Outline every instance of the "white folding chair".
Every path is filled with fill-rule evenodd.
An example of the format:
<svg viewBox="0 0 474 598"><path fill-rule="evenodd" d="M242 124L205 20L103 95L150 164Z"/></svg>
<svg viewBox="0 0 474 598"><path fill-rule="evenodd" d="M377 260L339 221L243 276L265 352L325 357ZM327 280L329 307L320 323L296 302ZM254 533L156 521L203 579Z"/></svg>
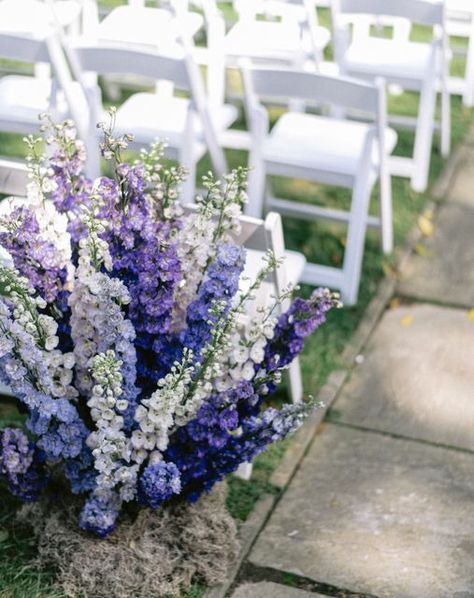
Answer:
<svg viewBox="0 0 474 598"><path fill-rule="evenodd" d="M46 24L26 33L3 31L3 22L0 21L0 57L32 64L49 64L52 68L53 77L10 74L0 78L0 131L21 134L37 133L39 129L39 113L50 112L54 118L59 120L71 116L76 123L80 137L86 132L87 114L88 110L83 97L81 103L81 91L77 84L73 82L67 61L61 46L57 32L54 26Z"/></svg>
<svg viewBox="0 0 474 598"><path fill-rule="evenodd" d="M188 0L172 0L167 3L156 1L155 6L146 6L144 0L132 0L114 8L100 21L97 0L85 0L90 6L89 10L95 10L95 29L86 31L87 34L101 40L148 46L155 48L163 44L164 40L176 41L184 29L189 37L193 37L204 27L205 23L203 15L195 11L191 11ZM180 14L178 19L175 12Z"/></svg>
<svg viewBox="0 0 474 598"><path fill-rule="evenodd" d="M23 197L26 193L26 187L29 182L27 166L25 162L9 159L0 158L0 195L17 196Z"/></svg>
<svg viewBox="0 0 474 598"><path fill-rule="evenodd" d="M245 247L247 256L244 271L242 275L241 291L255 279L264 264L263 257L268 250L272 251L277 259L281 261L281 265L262 286L256 298L248 308L246 317L251 317L259 307L269 306L273 296L282 295L289 285L296 286L299 282L305 266L306 260L302 253L285 250L281 218L277 212L269 212L264 220L254 218L247 216L241 216L241 231L236 241ZM297 357L289 367L288 376L290 400L294 403L300 402L303 397L303 388L300 363ZM243 479L250 479L252 471L252 464L243 462L236 474ZM281 306L281 312L286 311L290 304L290 299L285 299Z"/></svg>
<svg viewBox="0 0 474 598"><path fill-rule="evenodd" d="M465 55L466 63L464 77L458 77L450 76L448 82L449 92L453 95L462 95L464 107L474 107L474 2L471 0L446 0L447 15L446 22L447 34L451 37L464 38L467 42L467 48L461 48L452 43L451 50L453 54Z"/></svg>
<svg viewBox="0 0 474 598"><path fill-rule="evenodd" d="M224 130L234 122L238 111L232 106L225 106L211 119L207 100L199 70L190 53L181 46L169 47L167 53L146 49L137 49L121 44L91 41L82 38L67 42L68 53L78 78L82 85L91 107L90 132L86 140L92 156L97 143L95 123L104 120L100 89L96 84L91 84L84 75L90 71L98 75L116 74L121 75L134 75L154 81L159 80L170 81L176 89L188 93L190 98L156 92L145 92L133 93L116 111L115 132L119 134L130 133L134 135L133 145L140 146L150 143L158 138L164 139L168 142L167 152L170 157L179 159L180 163L188 169L189 177L182 190L183 201L191 201L194 196L196 165L208 150L214 169L219 176L225 173L227 169L224 153L217 140L216 122L220 130ZM95 168L99 171L98 160Z"/></svg>
<svg viewBox="0 0 474 598"><path fill-rule="evenodd" d="M224 50L228 64L237 64L240 58L245 57L259 63L281 63L288 66L303 68L306 60L310 59L318 63L322 60L322 53L330 40L330 31L318 25L315 0L251 0L234 0L234 6L239 18L226 35L224 43Z"/></svg>
<svg viewBox="0 0 474 598"><path fill-rule="evenodd" d="M382 84L376 85L346 78L339 78L304 72L259 68L243 68L247 113L252 135L252 149L250 155L249 195L248 214L259 217L265 209L272 209L287 215L308 220L320 218L348 223L348 236L342 269L307 263L301 280L309 284L326 286L340 290L345 304L354 304L357 300L367 225L381 227L382 246L385 253L392 252L393 246L391 193L391 181L387 161L396 144L397 134L386 126L385 90ZM265 197L268 175L299 178L352 189L352 200L350 212L341 211L274 197ZM291 97L331 108L339 107L345 110L357 110L372 119L372 123L349 121L321 115L292 112L284 113L270 132L267 111L259 100L263 97ZM370 217L368 213L371 191L378 180L380 184L380 218Z"/></svg>
<svg viewBox="0 0 474 598"><path fill-rule="evenodd" d="M222 54L222 41L225 31L225 24L220 13L216 8L213 0L168 0L167 2L156 0L156 6L145 5L145 0L131 0L126 4L112 9L103 20L99 20L99 12L96 0L84 0L87 4L88 26L83 27L87 36L102 42L114 42L148 49L164 51L171 45L182 42L186 37L186 43L193 47L193 55L197 63L206 66L207 96L212 108L210 112L212 117L215 110L220 111L224 103L224 62ZM198 33L206 32L207 46L194 47L194 39ZM173 89L168 82L159 81L156 88L162 93L173 94ZM109 76L107 80L109 94L115 91ZM191 10L191 4L196 5L202 11Z"/></svg>
<svg viewBox="0 0 474 598"><path fill-rule="evenodd" d="M449 155L451 130L450 117L450 99L448 89L448 75L449 65L443 0L398 0L394 3L383 0L332 0L335 56L342 73L367 79L382 78L389 84L420 93L419 111L415 123L408 119L396 119L401 126L415 126L415 144L412 158L393 157L389 160L391 174L410 178L412 189L422 192L426 189L428 180L438 86L441 90L441 149L443 156ZM360 31L351 38L348 21L360 22L362 16L368 17L370 25L374 17L378 19L404 19L410 22L430 27L434 30L432 43L410 42L405 34L391 39L370 36L370 27L365 25L365 36Z"/></svg>

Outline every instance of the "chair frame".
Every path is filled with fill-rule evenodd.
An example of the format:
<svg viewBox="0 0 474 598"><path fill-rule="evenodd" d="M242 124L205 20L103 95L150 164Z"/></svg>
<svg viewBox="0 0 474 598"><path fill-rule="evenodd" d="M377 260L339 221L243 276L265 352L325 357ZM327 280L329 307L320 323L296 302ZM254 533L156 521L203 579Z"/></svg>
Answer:
<svg viewBox="0 0 474 598"><path fill-rule="evenodd" d="M394 2L387 2L383 0L332 0L333 31L336 61L343 74L371 80L382 77L388 84L394 84L420 93L418 116L414 124L412 119L402 118L389 118L389 122L397 123L402 127L415 128L415 144L412 158L390 157L390 171L393 175L410 178L413 190L423 192L427 189L428 181L438 88L441 92L441 153L445 158L449 155L451 147L451 113L448 83L449 75L448 48L448 40L446 32L446 9L443 1L436 3L429 0L398 0ZM345 54L350 44L347 26L349 22L357 22L363 15L384 19L408 19L410 22L433 27L433 40L430 45L431 49L430 65L423 80L406 77L385 76L379 72L371 74L352 67L345 62Z"/></svg>
<svg viewBox="0 0 474 598"><path fill-rule="evenodd" d="M380 227L383 252L390 253L393 249L391 179L387 161L385 136L387 127L385 89L383 83L372 84L345 78L337 78L311 73L250 67L248 63L242 65L246 102L246 109L252 133L252 151L250 156L249 195L248 214L257 217L267 208L300 219L322 219L348 223L348 234L345 255L342 269L307 263L301 282L335 288L341 292L345 304L354 304L357 300L367 225ZM375 125L368 128L356 175L319 170L315 171L307 167L266 160L263 151L264 142L269 130L268 112L259 99L271 96L277 98L290 96L299 100L371 113L374 117ZM352 200L350 212L315 206L270 196L265 198L267 175L302 178L308 180L352 189ZM380 183L380 218L368 216L371 190L378 179ZM379 149L379 162L375 171L371 155L375 143Z"/></svg>
<svg viewBox="0 0 474 598"><path fill-rule="evenodd" d="M132 48L123 44L90 41L83 38L67 42L67 51L74 72L92 106L88 138L88 146L96 146L97 132L94 123L101 119L102 104L100 91L96 83L91 85L85 76L86 72L98 75L116 74L120 75L131 74L151 80L169 81L179 89L189 92L190 96L186 125L181 141L177 147L168 146L167 151L171 157L179 159L182 165L186 166L189 172L188 179L182 189L182 200L189 203L193 198L197 163L202 156L195 153L196 129L196 121L201 120L203 139L209 151L214 168L219 177L227 172L227 165L224 153L218 142L213 122L210 116L209 106L199 69L191 54L189 47L177 46L169 54L144 48ZM149 143L152 139L136 138L134 145Z"/></svg>

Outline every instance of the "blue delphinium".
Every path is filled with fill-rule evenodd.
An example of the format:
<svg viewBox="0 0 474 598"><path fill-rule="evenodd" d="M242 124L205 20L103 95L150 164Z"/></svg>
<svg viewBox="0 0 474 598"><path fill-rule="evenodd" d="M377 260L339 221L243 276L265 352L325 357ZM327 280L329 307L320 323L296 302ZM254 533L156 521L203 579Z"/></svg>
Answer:
<svg viewBox="0 0 474 598"><path fill-rule="evenodd" d="M218 319L229 311L233 299L238 289L240 276L244 266L244 248L231 243L224 243L218 246L216 257L206 271L206 278L199 287L196 299L190 304L187 314L187 328L182 336L183 345L193 351L196 357L199 357L201 351L205 344L211 340L211 332ZM212 306L219 302L222 307L218 314L211 311Z"/></svg>
<svg viewBox="0 0 474 598"><path fill-rule="evenodd" d="M6 480L10 492L15 496L27 502L37 500L41 491L46 487L48 480L42 465L43 457L20 429L12 428L6 428L0 431L0 474Z"/></svg>
<svg viewBox="0 0 474 598"><path fill-rule="evenodd" d="M121 503L115 495L111 493L109 494L92 494L87 500L80 514L79 523L80 528L93 533L100 537L105 537L114 529L118 515L120 511Z"/></svg>
<svg viewBox="0 0 474 598"><path fill-rule="evenodd" d="M180 493L181 489L181 482L179 470L173 462L166 463L162 461L146 467L139 481L138 492L139 501L144 505L156 509L173 496Z"/></svg>

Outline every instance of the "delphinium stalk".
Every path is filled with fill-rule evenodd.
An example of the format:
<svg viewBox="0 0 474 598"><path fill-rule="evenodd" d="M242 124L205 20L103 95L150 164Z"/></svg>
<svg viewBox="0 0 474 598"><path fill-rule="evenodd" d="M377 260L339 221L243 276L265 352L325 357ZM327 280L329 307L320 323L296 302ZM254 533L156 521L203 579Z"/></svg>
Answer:
<svg viewBox="0 0 474 598"><path fill-rule="evenodd" d="M196 211L188 214L178 232L178 243L177 250L182 272L182 279L180 285L175 291L172 328L175 333L185 328L188 308L197 295L200 286L206 278L207 270L214 260L220 244L232 243L232 235L237 235L240 231L240 224L239 215L247 198L246 191L246 169L240 168L225 177L223 183L215 179L211 172L203 177L203 185L206 190L206 195L196 197Z"/></svg>
<svg viewBox="0 0 474 598"><path fill-rule="evenodd" d="M59 213L67 216L68 224L68 230L75 243L86 234L81 217L82 208L89 205L93 182L84 175L84 169L86 161L85 144L77 138L77 133L74 124L70 119L60 123L55 123L48 114L41 114L40 118L42 122L40 129L45 137L46 144L52 149L48 153L47 160L36 152L30 151L30 164L35 178L41 177L44 171L47 176L43 177L48 186L41 185L43 195L51 200Z"/></svg>
<svg viewBox="0 0 474 598"><path fill-rule="evenodd" d="M146 158L146 165L138 162L131 166L122 162L122 151L126 148L129 138L121 136L116 138L113 134L113 112L112 122L101 125L104 135L102 153L111 163L114 173L114 180L103 180L98 190L105 204L99 215L108 221L109 227L103 236L109 245L112 262L111 275L120 279L128 286L131 298L128 308L128 316L137 332L136 347L139 358L138 381L140 387L145 394L153 392L157 382L169 369L176 356L166 351L166 337L170 329L175 290L181 280L180 264L176 251L175 232L180 223L169 213L169 218L162 220L157 219L157 214L171 209L180 179L179 171L175 176L152 164L161 155L159 150ZM153 196L153 172L157 188ZM159 196L165 209L157 206Z"/></svg>
<svg viewBox="0 0 474 598"><path fill-rule="evenodd" d="M0 433L0 475L6 481L9 491L15 496L24 501L34 501L38 499L41 491L46 487L48 480L41 454L20 428L4 428Z"/></svg>
<svg viewBox="0 0 474 598"><path fill-rule="evenodd" d="M88 450L84 443L88 432L74 404L77 393L71 383L74 360L71 354L63 355L56 348L59 339L56 335L57 325L51 317L42 314L37 310L45 307L44 299L34 296L34 292L29 286L27 280L19 276L15 270L0 265L0 380L11 387L16 398L26 406L29 412L27 425L36 438L36 444L44 453L47 460L53 463L63 460L66 464L73 462L78 469L88 460ZM89 487L91 479L85 475L81 482L81 487ZM70 479L74 489L76 480Z"/></svg>
<svg viewBox="0 0 474 598"><path fill-rule="evenodd" d="M96 471L95 488L87 500L80 517L80 525L82 529L93 531L99 535L104 535L114 526L122 501L129 502L135 498L138 469L139 465L132 460L132 444L124 428L124 414L128 408L128 401L123 398L123 378L121 371L122 362L117 359L114 351L109 350L105 353L96 355L92 360L91 369L94 382L91 395L87 403L96 428L87 439L87 444L92 451Z"/></svg>
<svg viewBox="0 0 474 598"><path fill-rule="evenodd" d="M75 277L74 289L69 298L69 305L72 311L71 320L71 337L74 342L74 353L76 361L76 387L86 397L94 385L91 370L92 359L98 354L113 350L122 364L121 369L124 381L123 393L128 405L125 415L127 427L132 424L138 389L135 384L137 359L134 345L135 331L131 321L125 317L123 308L130 303L130 296L127 288L120 279L109 276L106 271L112 269L112 262L107 243L100 237L105 229L104 223L95 217L92 210L85 208L82 217L89 234L79 241L79 259Z"/></svg>

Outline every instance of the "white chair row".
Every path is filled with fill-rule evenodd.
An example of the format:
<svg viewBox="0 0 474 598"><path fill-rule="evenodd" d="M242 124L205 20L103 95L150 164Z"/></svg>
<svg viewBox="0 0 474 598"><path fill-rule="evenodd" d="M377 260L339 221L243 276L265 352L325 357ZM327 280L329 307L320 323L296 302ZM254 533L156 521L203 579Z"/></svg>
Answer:
<svg viewBox="0 0 474 598"><path fill-rule="evenodd" d="M332 5L336 59L343 73L368 80L383 78L386 83L398 85L407 90L418 92L420 96L418 114L415 124L415 137L413 157L409 159L397 157L390 160L390 173L410 178L414 190L422 192L427 189L438 86L441 91L441 150L444 157L450 153L450 100L448 88L449 62L447 52L447 38L445 24L445 8L443 2L433 2L429 0L400 0L396 2L386 2L379 0L333 0ZM373 17L405 20L430 27L434 34L431 42L415 42L403 37L382 38L370 35L370 27ZM358 25L351 39L348 24L354 19ZM409 119L398 119L398 125L411 126ZM360 27L363 16L369 20L365 28Z"/></svg>
<svg viewBox="0 0 474 598"><path fill-rule="evenodd" d="M402 39L382 40L365 35L364 39L348 37L346 26L353 15L393 19L412 19L442 30L443 5L427 0L405 0L389 6L381 0L342 0L334 9L335 40L344 72L367 79L365 84L343 77L330 77L304 71L305 65L301 62L297 71L279 57L270 69L265 58L261 56L262 67L255 67L255 59L246 69L245 97L250 133L250 163L254 168L250 177L248 213L260 217L267 208L305 218L325 218L348 223L348 238L342 271L308 263L303 279L312 284L324 284L340 289L347 304L356 302L367 225L381 226L383 251L392 250L391 197L390 177L399 162L390 155L397 141L395 133L386 127L385 103L382 79L421 89L422 102L417 126L414 158L405 169L419 189L426 185L432 136L436 81L444 76L439 65L444 49L443 38L436 35L432 44L415 44L405 39L405 54L398 51ZM152 86L158 80L171 82L173 88L187 92L187 98L164 91L161 83L156 90L132 94L117 111L116 125L118 133L133 132L138 146L160 137L169 138L169 155L178 158L190 171L189 183L183 190L183 199L188 202L193 196L196 164L208 150L218 175L226 171L225 157L220 143L237 117L237 109L207 95L195 60L189 34L182 31L179 45L176 25L167 12L172 33L157 46L84 36L64 36L63 40L76 81L72 78L53 27L27 36L0 34L0 55L35 62L52 62L56 80L33 80L34 86L45 88L41 94L23 79L4 77L0 82L0 126L14 131L14 116L22 123L16 131L23 133L36 122L37 113L51 107L60 115L70 111L90 151L89 173L95 176L99 170L95 123L102 120L102 104L97 75L132 75L149 79ZM351 211L346 213L265 196L268 175L294 176L350 188L353 192ZM290 105L290 111L284 115L270 134L263 102L269 100ZM371 190L378 180L380 184L380 218L368 217L368 205ZM401 70L406 54L425 58L413 77ZM385 50L379 62L369 55L366 62L355 58L371 45ZM332 117L304 113L304 105L331 108ZM354 114L372 119L374 126L347 119ZM293 22L301 22L302 6L291 3L296 10ZM272 10L281 9L282 1L265 0ZM245 17L258 24L256 10ZM31 91L15 94L22 86ZM290 21L276 22L286 27Z"/></svg>

